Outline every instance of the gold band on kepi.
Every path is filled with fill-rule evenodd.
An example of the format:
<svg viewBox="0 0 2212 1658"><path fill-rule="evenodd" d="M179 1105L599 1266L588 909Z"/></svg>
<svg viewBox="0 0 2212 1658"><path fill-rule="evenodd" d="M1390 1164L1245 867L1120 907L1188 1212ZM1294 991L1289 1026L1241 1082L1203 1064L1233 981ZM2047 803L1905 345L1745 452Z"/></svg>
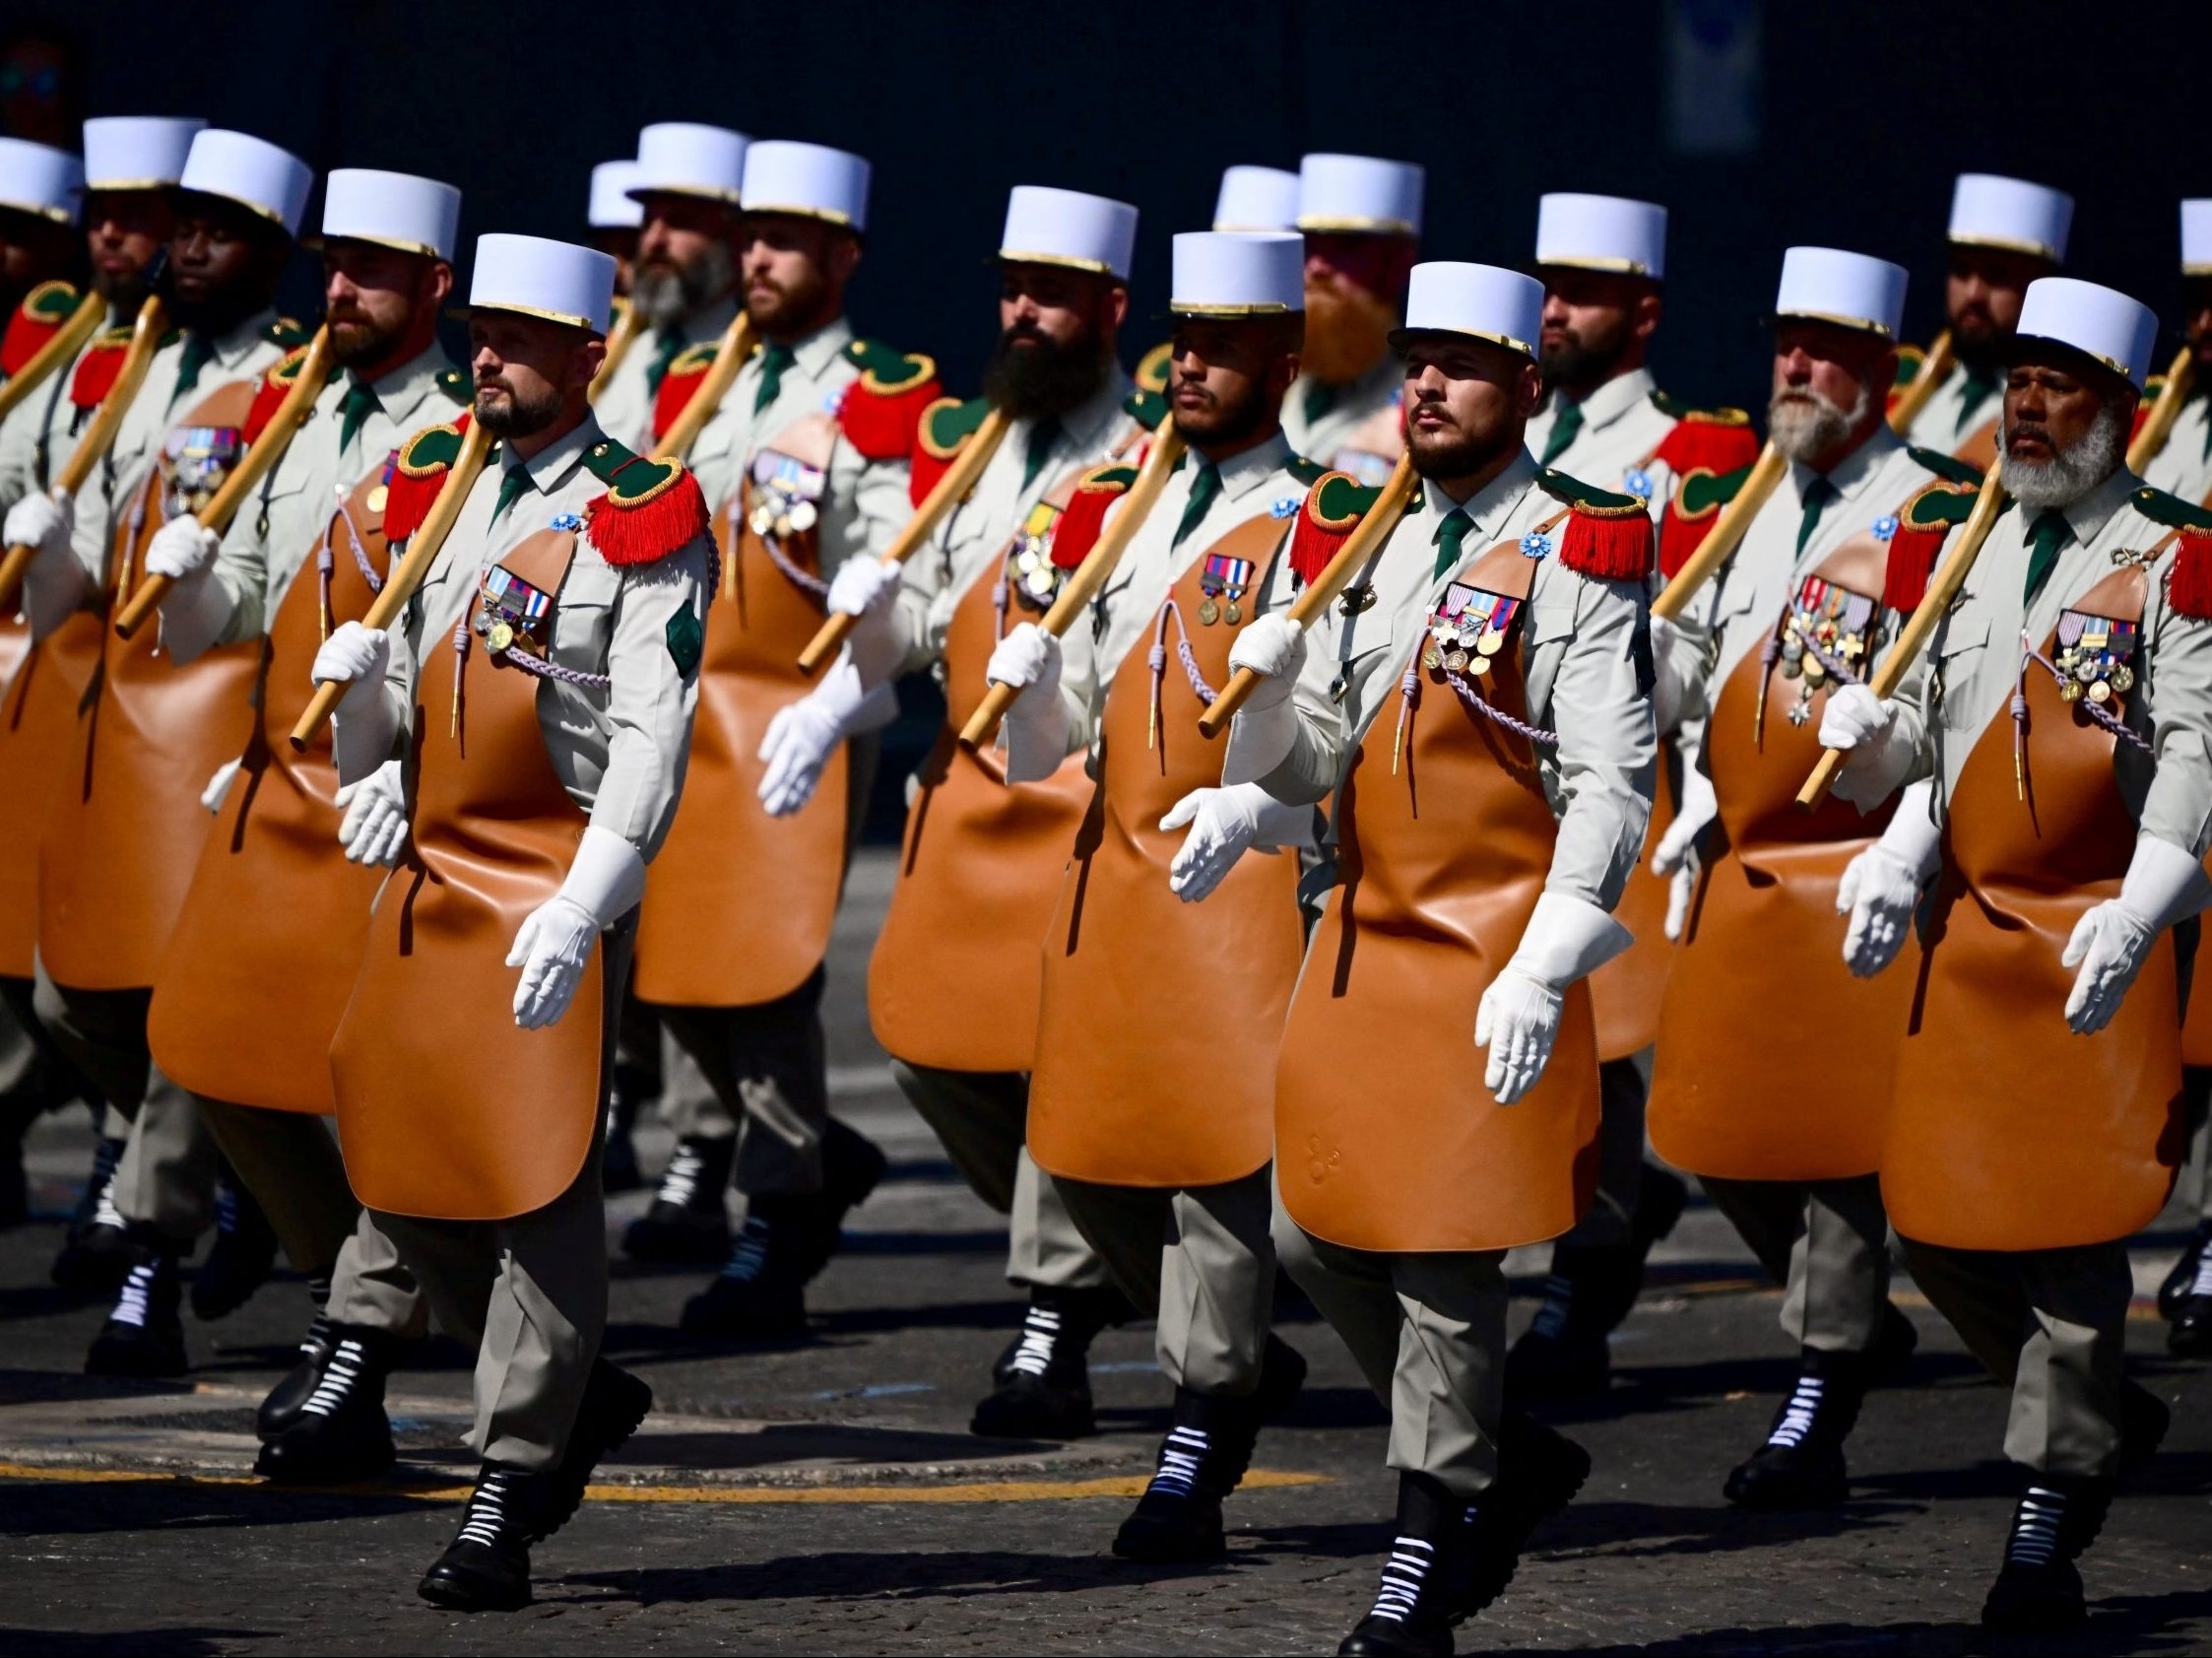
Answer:
<svg viewBox="0 0 2212 1658"><path fill-rule="evenodd" d="M744 210L749 215L779 215L809 219L847 229L853 228L851 215L836 210L793 204L765 203L754 201L747 204Z"/></svg>
<svg viewBox="0 0 2212 1658"><path fill-rule="evenodd" d="M1420 337L1434 335L1470 340L1498 346L1533 360L1537 355L1535 347L1529 342L1501 332L1434 325L1409 326L1393 329L1387 337L1393 351L1403 351L1403 344Z"/></svg>
<svg viewBox="0 0 2212 1658"><path fill-rule="evenodd" d="M2039 345L2051 347L2072 356L2085 359L2104 367L2124 379L2136 380L2135 372L2126 365L2107 355L2053 336L2035 334L2018 334L2013 337L2006 355L2011 362L2034 354L2031 349Z"/></svg>
<svg viewBox="0 0 2212 1658"><path fill-rule="evenodd" d="M480 311L502 311L579 328L595 333L600 331L592 320L581 315L560 312L520 303L473 300L466 306L461 308L465 315Z"/></svg>
<svg viewBox="0 0 2212 1658"><path fill-rule="evenodd" d="M351 232L335 234L317 234L301 238L300 245L311 251L319 250L334 242L358 242L435 260L444 257L433 247L421 242Z"/></svg>
<svg viewBox="0 0 2212 1658"><path fill-rule="evenodd" d="M66 226L75 224L75 216L67 211L48 204L0 199L0 210L14 211Z"/></svg>
<svg viewBox="0 0 2212 1658"><path fill-rule="evenodd" d="M1845 328L1854 331L1869 333L1885 339L1893 337L1891 328L1880 321L1834 312L1800 309L1779 310L1775 313L1777 321L1795 320L1817 322Z"/></svg>
<svg viewBox="0 0 2212 1658"><path fill-rule="evenodd" d="M2043 259L2053 264L2060 263L2060 255L2048 244L2033 240L1984 233L1954 233L1946 237L1951 246L1977 247L2018 253Z"/></svg>
<svg viewBox="0 0 2212 1658"><path fill-rule="evenodd" d="M1540 258L1535 261L1538 268L1556 268L1585 270L1650 279L1653 275L1651 269L1640 261L1614 257L1554 255Z"/></svg>
<svg viewBox="0 0 2212 1658"><path fill-rule="evenodd" d="M1412 235L1417 234L1416 228L1409 222L1398 219L1329 216L1300 216L1295 228L1301 232L1327 233L1363 233Z"/></svg>
<svg viewBox="0 0 2212 1658"><path fill-rule="evenodd" d="M1293 307L1281 302L1221 303L1192 302L1171 299L1168 308L1173 315L1232 320L1293 314Z"/></svg>
<svg viewBox="0 0 2212 1658"><path fill-rule="evenodd" d="M284 215L273 207L220 190L180 183L173 186L180 194L203 196L244 209L258 218L290 231Z"/></svg>
<svg viewBox="0 0 2212 1658"><path fill-rule="evenodd" d="M1112 276L1113 270L1103 261L1054 253L1016 250L1002 247L997 256L1002 262L1045 265L1076 270L1092 274Z"/></svg>

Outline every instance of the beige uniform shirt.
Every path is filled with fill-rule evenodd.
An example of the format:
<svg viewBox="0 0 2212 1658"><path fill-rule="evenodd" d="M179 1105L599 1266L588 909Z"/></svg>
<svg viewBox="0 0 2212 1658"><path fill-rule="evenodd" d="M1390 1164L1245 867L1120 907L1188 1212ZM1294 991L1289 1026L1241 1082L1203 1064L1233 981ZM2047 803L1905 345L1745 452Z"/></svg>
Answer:
<svg viewBox="0 0 2212 1658"><path fill-rule="evenodd" d="M652 419L658 385L650 380L649 369L660 354L662 329L649 326L641 328L594 403L594 414L605 432L641 455L650 453L653 445ZM738 299L728 296L691 316L666 326L682 336L683 348L716 343L737 315Z"/></svg>
<svg viewBox="0 0 2212 1658"><path fill-rule="evenodd" d="M1656 749L1646 664L1647 602L1642 583L1587 579L1550 556L1536 566L1523 626L1529 719L1539 728L1557 730L1558 746L1536 748L1545 794L1561 826L1546 888L1610 909L1638 859L1653 799ZM1373 588L1375 602L1349 617L1334 603L1309 635L1305 663L1293 696L1299 730L1290 756L1259 780L1276 798L1295 805L1322 801L1341 787L1370 726L1395 717L1402 671L1421 639L1433 605L1455 572L1434 573L1444 518L1459 505L1473 519L1461 560L1529 532L1560 511L1561 503L1535 484L1537 468L1526 452L1466 503L1455 503L1433 485L1424 486L1422 505L1402 519L1353 584ZM1233 741L1227 776L1237 775Z"/></svg>
<svg viewBox="0 0 2212 1658"><path fill-rule="evenodd" d="M41 383L0 423L0 516L31 494L48 490L75 447L79 426L90 424L90 414L80 423L68 393L77 365L90 344ZM108 327L129 320L110 313Z"/></svg>
<svg viewBox="0 0 2212 1658"><path fill-rule="evenodd" d="M993 561L1029 512L1061 479L1076 468L1102 463L1132 429L1133 420L1124 407L1135 389L1132 379L1116 365L1097 393L1061 418L1034 470L1028 466L1037 423L1025 420L1013 423L967 497L950 509L927 542L903 566L895 616L903 656L896 673L917 672L939 662L953 613L976 580L994 574Z"/></svg>
<svg viewBox="0 0 2212 1658"><path fill-rule="evenodd" d="M540 680L537 706L549 756L562 785L595 825L628 839L649 860L667 833L681 792L696 696L696 674L682 673L672 652L668 625L684 607L702 619L712 551L707 535L650 565L617 569L600 556L581 534L555 608L551 655L557 665L609 680L602 688ZM419 676L428 718L447 719L454 666L453 634L479 590L482 573L507 551L562 514L581 514L607 487L584 465L586 450L606 439L589 416L576 429L526 462L502 446L476 484L395 634L387 684L404 744ZM532 483L504 514L492 517L504 477L519 468Z"/></svg>
<svg viewBox="0 0 2212 1658"><path fill-rule="evenodd" d="M2212 393L2201 387L2185 401L2164 446L2144 467L2142 476L2146 482L2194 505L2204 505L2212 494Z"/></svg>
<svg viewBox="0 0 2212 1658"><path fill-rule="evenodd" d="M2041 651L2061 614L2115 568L2115 552L2147 552L2172 533L2137 510L2132 498L2142 483L2123 468L2063 511L2073 535L2033 606L2024 601L2029 532L2040 512L2014 503L2005 511L1983 548L1960 598L1898 692L1900 730L1919 747L1916 774L1935 777L1934 810L1944 811L1971 753L1991 725L2009 721L2009 704L2023 668L2023 634ZM2163 574L2173 565L2171 551L2153 567L2134 666L2138 682L2126 700L2126 722L2152 745L2149 755L2122 741L2114 747L2116 783L2143 830L2200 857L2212 836L2212 623L2177 614L2167 606Z"/></svg>
<svg viewBox="0 0 2212 1658"><path fill-rule="evenodd" d="M1332 469L1345 471L1366 484L1381 484L1389 475L1403 444L1394 430L1387 438L1360 431L1381 416L1397 410L1402 393L1404 366L1396 353L1387 351L1381 360L1353 382L1334 388L1334 396L1317 399L1321 384L1303 373L1290 387L1282 409L1282 431L1293 452Z"/></svg>
<svg viewBox="0 0 2212 1658"><path fill-rule="evenodd" d="M1955 365L1943 378L1905 435L1910 442L1947 455L1955 452L1970 436L2002 414L2003 375L2000 369L1986 391L1969 406L1970 377L1963 368Z"/></svg>
<svg viewBox="0 0 2212 1658"><path fill-rule="evenodd" d="M1599 489L1633 495L1646 501L1657 524L1677 481L1663 464L1646 459L1672 431L1676 422L1653 401L1658 385L1648 368L1638 367L1604 382L1582 401L1583 424L1571 442L1549 461L1542 461L1563 402L1562 393L1551 392L1528 424L1526 447L1539 462Z"/></svg>
<svg viewBox="0 0 2212 1658"><path fill-rule="evenodd" d="M449 421L463 410L438 381L454 365L435 346L369 384L377 403L350 441L341 448L342 405L354 380L349 369L335 373L271 473L241 507L222 541L212 572L230 603L230 617L216 643L230 643L264 634L293 579L318 548L335 509L358 483L416 431Z"/></svg>
<svg viewBox="0 0 2212 1658"><path fill-rule="evenodd" d="M783 372L776 397L765 409L755 409L763 377L762 354L756 351L741 368L730 389L693 445L688 461L712 508L732 498L761 452L776 450L778 435L809 416L835 420L839 403L861 372L845 354L855 335L842 316L794 346L794 361ZM820 575L826 580L846 559L865 553L879 557L911 513L909 461L871 461L839 433L832 448L815 530Z"/></svg>
<svg viewBox="0 0 2212 1658"><path fill-rule="evenodd" d="M1280 433L1218 464L1221 487L1195 527L1178 544L1174 541L1201 470L1200 456L1187 454L1137 530L1086 617L1077 621L1063 639L1062 693L1071 713L1071 747L1090 747L1094 763L1107 697L1116 674L1132 651L1147 648L1163 606L1176 582L1221 538L1256 517L1269 517L1282 526L1275 547L1288 536L1309 485L1288 470L1293 453ZM1109 529L1123 505L1110 509L1104 522ZM1197 615L1185 616L1186 626L1199 627Z"/></svg>

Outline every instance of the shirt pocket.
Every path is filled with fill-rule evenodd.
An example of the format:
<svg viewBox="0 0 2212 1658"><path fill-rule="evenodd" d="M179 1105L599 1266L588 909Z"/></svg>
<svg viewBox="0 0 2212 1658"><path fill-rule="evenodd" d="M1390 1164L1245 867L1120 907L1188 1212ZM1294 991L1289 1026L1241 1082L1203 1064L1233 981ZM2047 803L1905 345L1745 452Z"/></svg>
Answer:
<svg viewBox="0 0 2212 1658"><path fill-rule="evenodd" d="M587 562L580 549L573 558L556 599L552 647L553 659L562 666L587 674L606 674L614 627L614 610L620 592L622 578L618 570L598 561Z"/></svg>
<svg viewBox="0 0 2212 1658"><path fill-rule="evenodd" d="M1951 622L1932 652L1928 697L1943 725L1955 728L1978 721L1973 698L1965 694L1969 685L1990 663L1989 644L1990 624L1985 618L1971 623Z"/></svg>

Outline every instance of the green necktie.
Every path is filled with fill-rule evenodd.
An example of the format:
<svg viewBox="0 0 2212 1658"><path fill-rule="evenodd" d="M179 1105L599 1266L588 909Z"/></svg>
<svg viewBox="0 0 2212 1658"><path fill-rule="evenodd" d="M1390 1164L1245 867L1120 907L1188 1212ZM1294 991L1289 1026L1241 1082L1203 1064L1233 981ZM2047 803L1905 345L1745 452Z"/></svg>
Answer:
<svg viewBox="0 0 2212 1658"><path fill-rule="evenodd" d="M1464 539L1472 527L1472 521L1464 509L1456 508L1443 519L1438 538L1438 551L1432 579L1440 579L1457 568L1461 561Z"/></svg>
<svg viewBox="0 0 2212 1658"><path fill-rule="evenodd" d="M2001 390L2002 376L1999 370L1993 367L1967 368L1958 422L1955 429L1955 435L1964 435L1974 421L1978 410Z"/></svg>
<svg viewBox="0 0 2212 1658"><path fill-rule="evenodd" d="M525 466L515 464L504 471L491 521L495 524L506 514L520 497L533 490L534 484Z"/></svg>
<svg viewBox="0 0 2212 1658"><path fill-rule="evenodd" d="M1332 411L1338 399L1338 387L1314 380L1307 388L1303 402L1305 421L1310 426L1318 423Z"/></svg>
<svg viewBox="0 0 2212 1658"><path fill-rule="evenodd" d="M655 395L673 360L684 350L686 342L682 330L673 325L663 325L656 330L654 356L647 365L646 379L648 392Z"/></svg>
<svg viewBox="0 0 2212 1658"><path fill-rule="evenodd" d="M172 407L177 398L196 388L201 372L214 356L213 344L200 330L190 330L185 333L176 380L170 400Z"/></svg>
<svg viewBox="0 0 2212 1658"><path fill-rule="evenodd" d="M2070 526L2061 511L2053 508L2042 512L2031 527L2029 538L2030 555L2024 592L2024 603L2032 606L2048 582L2056 564L2060 550L2073 538Z"/></svg>
<svg viewBox="0 0 2212 1658"><path fill-rule="evenodd" d="M342 452L350 446L370 415L382 408L375 393L363 382L349 376L349 384L340 404Z"/></svg>
<svg viewBox="0 0 2212 1658"><path fill-rule="evenodd" d="M1562 401L1548 435L1539 463L1547 467L1571 445L1582 430L1586 416L1579 402Z"/></svg>
<svg viewBox="0 0 2212 1658"><path fill-rule="evenodd" d="M1813 534L1826 507L1840 494L1825 476L1815 476L1802 492L1803 510L1797 535L1795 550L1800 556Z"/></svg>
<svg viewBox="0 0 2212 1658"><path fill-rule="evenodd" d="M779 395L784 374L795 363L795 355L790 345L771 341L761 352L761 377L754 401L754 413L758 414L771 406Z"/></svg>
<svg viewBox="0 0 2212 1658"><path fill-rule="evenodd" d="M1218 468L1211 461L1202 461L1191 490L1187 504L1170 547L1179 547L1198 527L1222 490Z"/></svg>
<svg viewBox="0 0 2212 1658"><path fill-rule="evenodd" d="M1051 450L1063 432L1062 425L1056 417L1047 417L1034 423L1027 435L1025 448L1023 490L1028 489L1035 481L1048 460Z"/></svg>

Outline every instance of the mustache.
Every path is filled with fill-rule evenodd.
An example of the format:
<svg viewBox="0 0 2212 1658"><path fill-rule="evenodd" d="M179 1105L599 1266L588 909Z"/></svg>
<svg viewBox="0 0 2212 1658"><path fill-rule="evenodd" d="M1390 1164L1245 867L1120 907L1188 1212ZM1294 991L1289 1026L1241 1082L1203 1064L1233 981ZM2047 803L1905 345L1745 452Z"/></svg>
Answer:
<svg viewBox="0 0 2212 1658"><path fill-rule="evenodd" d="M2021 422L2013 425L2008 433L2008 439L2033 438L2055 450L2058 445L2048 428L2037 423Z"/></svg>

